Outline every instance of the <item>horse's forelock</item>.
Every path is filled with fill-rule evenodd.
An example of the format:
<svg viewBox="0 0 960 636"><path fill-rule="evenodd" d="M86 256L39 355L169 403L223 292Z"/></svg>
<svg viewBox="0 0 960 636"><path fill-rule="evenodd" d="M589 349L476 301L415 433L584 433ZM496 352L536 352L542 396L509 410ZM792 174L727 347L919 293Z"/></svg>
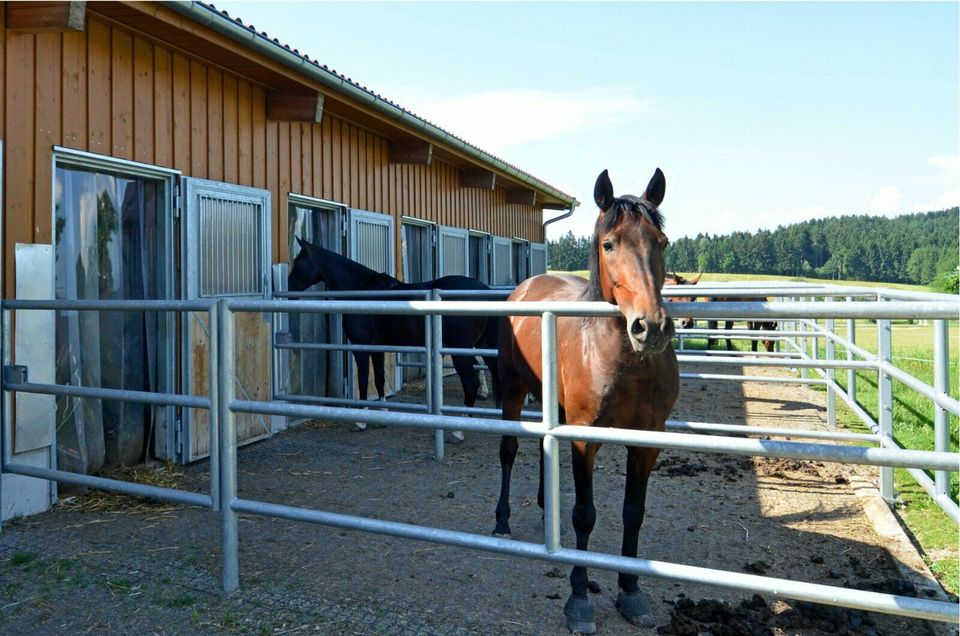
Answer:
<svg viewBox="0 0 960 636"><path fill-rule="evenodd" d="M620 221L624 214L641 215L660 231L664 230L664 219L658 208L648 201L632 195L625 195L615 199L612 203L603 213L599 215L595 230L595 235L612 230Z"/></svg>

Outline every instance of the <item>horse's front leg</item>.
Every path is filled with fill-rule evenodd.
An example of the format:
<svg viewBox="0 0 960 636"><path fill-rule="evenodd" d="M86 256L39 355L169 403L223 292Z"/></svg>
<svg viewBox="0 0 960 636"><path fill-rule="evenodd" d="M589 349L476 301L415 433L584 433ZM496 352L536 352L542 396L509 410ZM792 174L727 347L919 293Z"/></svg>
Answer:
<svg viewBox="0 0 960 636"><path fill-rule="evenodd" d="M650 474L655 464L659 451L655 449L628 447L626 483L622 514L623 530L621 555L635 559L638 552L639 534L644 515L646 493ZM654 622L649 602L645 595L638 589L638 575L621 573L618 577L619 593L616 606L620 612L630 623L642 627L654 627Z"/></svg>
<svg viewBox="0 0 960 636"><path fill-rule="evenodd" d="M573 441L571 445L576 496L576 502L573 509L572 521L576 534L576 547L580 550L587 550L590 536L596 522L596 512L593 495L593 473L594 461L600 445L579 441ZM574 566L570 574L571 594L564 607L568 628L573 632L584 634L593 634L597 631L594 619L594 608L587 595L589 582L586 568L582 566Z"/></svg>

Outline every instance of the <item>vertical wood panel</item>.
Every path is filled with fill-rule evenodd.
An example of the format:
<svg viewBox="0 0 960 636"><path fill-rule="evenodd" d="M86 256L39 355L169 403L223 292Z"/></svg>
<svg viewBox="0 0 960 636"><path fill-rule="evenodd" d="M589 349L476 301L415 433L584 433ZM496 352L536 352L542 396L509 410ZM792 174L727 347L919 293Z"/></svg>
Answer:
<svg viewBox="0 0 960 636"><path fill-rule="evenodd" d="M313 124L309 122L299 124L300 140L300 144L301 150L299 164L301 179L301 191L305 194L310 195L314 192L313 183L313 161L312 157L313 147L312 137L313 131Z"/></svg>
<svg viewBox="0 0 960 636"><path fill-rule="evenodd" d="M322 142L321 146L323 155L322 167L323 171L323 186L322 190L324 199L335 200L333 192L333 167L334 157L333 152L332 129L333 124L330 116L323 117L322 130Z"/></svg>
<svg viewBox="0 0 960 636"><path fill-rule="evenodd" d="M4 220L5 285L7 297L12 297L15 286L14 257L14 246L17 242L32 243L33 208L34 198L32 173L34 164L34 119L35 107L34 98L35 36L28 34L13 34L7 33L6 48L10 59L17 59L18 63L7 67L5 92L9 101L7 109L5 150L6 158L4 167L6 212L3 216Z"/></svg>
<svg viewBox="0 0 960 636"><path fill-rule="evenodd" d="M155 163L154 150L155 143L154 130L154 106L155 102L153 68L154 70L153 46L144 40L136 37L133 41L133 150L133 156L138 161L146 163Z"/></svg>
<svg viewBox="0 0 960 636"><path fill-rule="evenodd" d="M332 121L331 139L332 191L332 199L337 202L346 203L346 198L343 193L342 174L342 150L343 146L342 139L342 128L340 120L334 119Z"/></svg>
<svg viewBox="0 0 960 636"><path fill-rule="evenodd" d="M117 29L111 31L112 41L111 63L112 67L111 82L112 93L111 98L112 148L111 155L123 159L133 159L133 37Z"/></svg>
<svg viewBox="0 0 960 636"><path fill-rule="evenodd" d="M265 93L260 87L251 87L251 105L253 128L252 138L253 154L253 179L255 187L267 188L267 179L266 175L268 160L265 147L266 143L267 131L265 112Z"/></svg>
<svg viewBox="0 0 960 636"><path fill-rule="evenodd" d="M207 160L207 77L206 67L195 61L190 61L190 79L191 83L190 98L190 120L191 124L190 133L190 176L208 179Z"/></svg>
<svg viewBox="0 0 960 636"><path fill-rule="evenodd" d="M157 46L154 50L154 137L155 141L154 146L155 162L159 165L168 167L173 165L173 86L172 63L170 52Z"/></svg>
<svg viewBox="0 0 960 636"><path fill-rule="evenodd" d="M52 243L52 146L61 143L61 87L62 83L61 64L61 38L59 33L41 33L36 36L36 124L34 160L35 166L33 178L34 196L33 242Z"/></svg>
<svg viewBox="0 0 960 636"><path fill-rule="evenodd" d="M63 145L82 150L87 150L87 100L86 89L87 83L86 42L85 33L77 32L62 33L62 95Z"/></svg>
<svg viewBox="0 0 960 636"><path fill-rule="evenodd" d="M281 124L287 128L288 152L286 159L287 163L288 185L288 192L302 193L302 174L299 165L302 143L300 132L300 125L299 121Z"/></svg>
<svg viewBox="0 0 960 636"><path fill-rule="evenodd" d="M244 81L240 81L237 86L238 112L238 142L237 146L238 182L243 185L252 185L253 179L253 127L251 94L250 85Z"/></svg>
<svg viewBox="0 0 960 636"><path fill-rule="evenodd" d="M359 129L355 129L357 134L351 134L351 142L357 146L351 152L356 154L357 159L354 177L357 183L358 197L358 207L369 210L373 207L368 202L366 182L367 181L366 166L366 131Z"/></svg>
<svg viewBox="0 0 960 636"><path fill-rule="evenodd" d="M91 20L87 26L87 63L88 67L87 90L89 121L88 119L88 149L92 152L109 155L112 146L111 131L111 113L110 109L111 97L111 46L110 29L101 23ZM11 51L10 57L14 58Z"/></svg>
<svg viewBox="0 0 960 636"><path fill-rule="evenodd" d="M277 160L279 135L277 122L265 120L265 167L266 189L271 191L273 211L277 210L280 203L278 196L280 175L280 168ZM274 222L273 234L274 238L278 232L278 223ZM273 240L273 250L277 250L277 240Z"/></svg>
<svg viewBox="0 0 960 636"><path fill-rule="evenodd" d="M344 166L348 173L349 193L350 206L364 208L360 201L359 170L358 166L359 160L358 132L355 126L348 125L349 133L347 138L348 148L348 163Z"/></svg>
<svg viewBox="0 0 960 636"><path fill-rule="evenodd" d="M312 184L311 195L321 198L324 186L323 175L324 166L323 129L323 123L311 124L311 150Z"/></svg>
<svg viewBox="0 0 960 636"><path fill-rule="evenodd" d="M374 176L374 190L376 194L376 210L382 212L386 209L385 200L385 189L386 185L383 179L383 173L382 152L383 140L378 136L373 139L373 154L372 158L373 164L372 168Z"/></svg>
<svg viewBox="0 0 960 636"><path fill-rule="evenodd" d="M224 128L223 115L223 74L219 71L208 67L207 74L207 116L208 138L206 151L208 164L207 166L208 178L213 180L222 181L224 172L223 135Z"/></svg>
<svg viewBox="0 0 960 636"><path fill-rule="evenodd" d="M192 176L191 169L192 108L191 99L191 72L189 59L175 53L172 58L172 108L173 164L174 168Z"/></svg>
<svg viewBox="0 0 960 636"><path fill-rule="evenodd" d="M290 160L290 152L291 126L289 122L279 122L277 125L277 150L275 155L278 166L278 179L277 188L274 194L274 205L279 208L285 206L286 197L291 188L291 184L290 173L291 169Z"/></svg>
<svg viewBox="0 0 960 636"><path fill-rule="evenodd" d="M236 77L224 74L223 81L223 177L225 182L235 184L239 182L238 129L238 91Z"/></svg>

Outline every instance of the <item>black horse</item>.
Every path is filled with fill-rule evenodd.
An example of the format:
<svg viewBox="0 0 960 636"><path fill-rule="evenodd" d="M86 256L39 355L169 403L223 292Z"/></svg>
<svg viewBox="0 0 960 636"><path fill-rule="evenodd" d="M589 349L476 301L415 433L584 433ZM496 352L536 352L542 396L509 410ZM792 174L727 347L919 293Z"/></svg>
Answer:
<svg viewBox="0 0 960 636"><path fill-rule="evenodd" d="M377 290L490 290L487 286L475 279L463 276L449 276L413 284L404 283L384 273L380 273L350 259L296 237L300 248L288 277L288 290L302 291L322 281L330 291ZM354 345L423 346L425 342L425 325L423 316L405 315L375 315L343 314L343 326L346 337ZM443 316L442 321L443 347L496 349L499 337L499 319L482 316ZM369 372L369 360L373 360L374 380L379 399L384 399L384 353L353 351L357 367L360 398L366 401ZM464 405L474 407L480 384L473 356L451 356L464 391ZM483 358L491 371L495 395L500 391L496 356L488 356Z"/></svg>

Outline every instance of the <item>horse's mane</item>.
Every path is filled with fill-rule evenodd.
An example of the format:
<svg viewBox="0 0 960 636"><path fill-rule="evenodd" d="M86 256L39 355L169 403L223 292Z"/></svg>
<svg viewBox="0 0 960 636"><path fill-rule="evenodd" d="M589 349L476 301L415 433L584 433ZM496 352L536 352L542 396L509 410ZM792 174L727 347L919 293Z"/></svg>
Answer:
<svg viewBox="0 0 960 636"><path fill-rule="evenodd" d="M625 214L630 215L632 222L640 222L640 214L659 230L663 231L664 219L658 208L650 202L633 195L625 195L615 199L608 208L599 214L594 231L591 250L589 256L589 265L590 277L585 293L584 300L591 301L603 301L603 296L599 278L599 265L598 261L599 237L617 226Z"/></svg>

